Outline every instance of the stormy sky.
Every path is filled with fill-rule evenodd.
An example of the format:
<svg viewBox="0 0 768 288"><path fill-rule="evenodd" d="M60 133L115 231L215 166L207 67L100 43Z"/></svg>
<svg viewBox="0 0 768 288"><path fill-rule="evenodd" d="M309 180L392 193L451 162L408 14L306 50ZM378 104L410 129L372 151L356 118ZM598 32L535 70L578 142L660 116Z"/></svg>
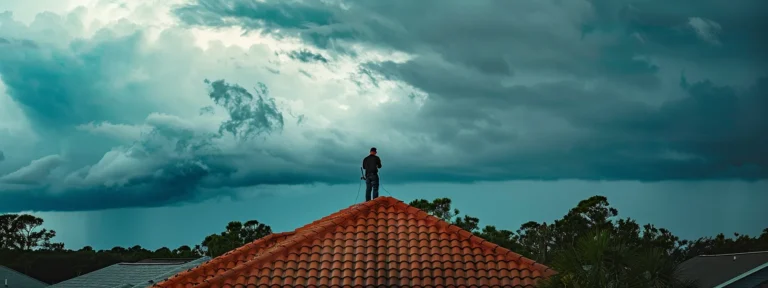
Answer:
<svg viewBox="0 0 768 288"><path fill-rule="evenodd" d="M2 1L0 9L0 212L36 211L63 212L197 205L218 199L274 199L294 190L273 187L303 187L302 193L321 193L321 187L356 187L361 159L373 145L383 158L382 180L407 190L426 183L481 189L471 183L561 183L565 181L629 183L662 198L656 189L695 197L696 183L717 183L744 204L768 185L768 47L767 1L686 0L669 2L660 0L418 1L311 1L193 0L189 1L47 0L35 2ZM683 185L676 192L663 182Z"/></svg>

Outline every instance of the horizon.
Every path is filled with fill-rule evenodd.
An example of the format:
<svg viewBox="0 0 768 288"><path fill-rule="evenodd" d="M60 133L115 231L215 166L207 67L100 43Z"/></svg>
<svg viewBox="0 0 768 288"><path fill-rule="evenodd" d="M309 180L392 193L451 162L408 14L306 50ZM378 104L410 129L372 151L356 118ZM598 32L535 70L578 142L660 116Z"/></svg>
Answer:
<svg viewBox="0 0 768 288"><path fill-rule="evenodd" d="M764 0L746 0L736 5L723 0L677 2L617 0L471 2L461 1L309 1L183 0L153 1L103 0L41 0L0 2L0 214L26 212L41 216L67 248L128 246L169 247L199 244L204 236L222 231L227 221L256 219L278 231L289 231L366 198L358 167L373 146L382 160L380 196L389 188L399 200L451 198L455 207L487 224L514 231L526 221L553 221L590 195L606 195L624 217L666 228L684 238L741 234L758 235L768 224L768 132L768 42L759 37L768 21L758 12L768 9Z"/></svg>
<svg viewBox="0 0 768 288"><path fill-rule="evenodd" d="M431 200L443 197L452 198L454 208L460 209L461 214L480 218L480 226L493 225L500 229L515 231L526 221L551 222L562 217L580 201L595 195L606 196L611 206L619 210L618 219L632 218L642 225L648 223L668 229L682 239L693 240L703 237L714 237L719 232L730 238L735 234L758 236L766 226L764 220L768 215L759 203L768 202L768 194L760 192L760 188L768 188L768 182L704 183L707 187L696 192L700 199L689 199L693 193L677 193L663 190L674 188L681 183L660 183L655 192L642 192L645 187L636 183L569 181L536 185L536 181L516 181L505 183L481 183L474 185L421 184L416 186L391 185L392 197L407 203L415 199ZM67 249L77 250L89 245L96 250L108 250L116 246L128 248L137 245L153 250L163 247L173 249L183 245L193 246L200 243L206 235L222 232L229 221L257 220L272 227L273 232L288 232L352 205L356 197L357 184L314 187L292 187L295 191L287 196L254 197L246 195L238 199L215 199L171 207L127 208L85 212L37 212L31 213L46 220L44 227L57 231L57 241L64 241ZM515 190L530 189L537 196L524 202L525 209L486 209L479 203L494 199L495 189L502 189L508 186ZM724 196L722 188L733 185L756 186L750 193L730 192L730 198L716 201ZM465 188L484 188L489 189L472 195L463 192ZM518 200L519 191L495 199ZM221 212L214 215L199 212L205 208ZM701 209L673 209L683 205L692 205ZM668 192L666 203L655 204ZM119 224L121 229L116 231L108 227ZM316 210L306 208L312 204L319 205ZM549 198L558 198L557 202L544 202ZM569 191L555 186L568 186ZM391 196L383 190L381 196ZM625 189L617 191L617 186ZM486 197L476 197L478 193Z"/></svg>

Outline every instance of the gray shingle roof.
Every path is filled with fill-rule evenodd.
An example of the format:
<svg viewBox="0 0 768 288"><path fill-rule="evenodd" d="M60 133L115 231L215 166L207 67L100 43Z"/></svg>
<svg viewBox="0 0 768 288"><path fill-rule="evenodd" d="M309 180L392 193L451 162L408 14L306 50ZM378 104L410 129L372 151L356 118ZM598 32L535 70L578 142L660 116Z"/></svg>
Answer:
<svg viewBox="0 0 768 288"><path fill-rule="evenodd" d="M49 286L51 288L140 288L149 287L154 284L179 272L190 269L210 259L210 257L203 257L198 259L186 262L172 261L145 261L142 263L118 263L90 273Z"/></svg>
<svg viewBox="0 0 768 288"><path fill-rule="evenodd" d="M762 265L768 263L768 251L756 252L730 254L708 255L697 256L682 263L679 267L682 277L687 280L695 280L700 287L714 287Z"/></svg>
<svg viewBox="0 0 768 288"><path fill-rule="evenodd" d="M26 275L4 266L0 265L0 287L15 288L30 288L47 287L50 285L45 283ZM3 286L6 284L6 280L8 286Z"/></svg>

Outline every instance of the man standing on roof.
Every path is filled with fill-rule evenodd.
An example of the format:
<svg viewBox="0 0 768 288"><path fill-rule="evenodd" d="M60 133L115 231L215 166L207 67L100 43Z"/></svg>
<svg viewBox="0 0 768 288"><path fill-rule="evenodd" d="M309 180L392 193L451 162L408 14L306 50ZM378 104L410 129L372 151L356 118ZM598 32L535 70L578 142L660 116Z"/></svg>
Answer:
<svg viewBox="0 0 768 288"><path fill-rule="evenodd" d="M362 166L365 171L366 191L366 201L369 201L378 197L379 185L379 180L378 171L382 166L380 158L377 155L377 149L374 147L370 149L370 154L366 157L363 160Z"/></svg>

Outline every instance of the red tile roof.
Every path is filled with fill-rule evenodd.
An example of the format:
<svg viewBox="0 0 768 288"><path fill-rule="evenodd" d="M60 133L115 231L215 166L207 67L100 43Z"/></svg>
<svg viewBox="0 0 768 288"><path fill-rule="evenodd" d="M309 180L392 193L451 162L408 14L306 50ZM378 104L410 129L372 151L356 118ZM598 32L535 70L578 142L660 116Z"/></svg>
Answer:
<svg viewBox="0 0 768 288"><path fill-rule="evenodd" d="M298 229L293 232L273 234L245 245L155 285L155 287L179 288L184 287L206 288L235 287L368 287L375 286L394 287L534 287L539 278L552 276L555 272L549 268L481 238L391 197L380 197L375 200L351 206Z"/></svg>

